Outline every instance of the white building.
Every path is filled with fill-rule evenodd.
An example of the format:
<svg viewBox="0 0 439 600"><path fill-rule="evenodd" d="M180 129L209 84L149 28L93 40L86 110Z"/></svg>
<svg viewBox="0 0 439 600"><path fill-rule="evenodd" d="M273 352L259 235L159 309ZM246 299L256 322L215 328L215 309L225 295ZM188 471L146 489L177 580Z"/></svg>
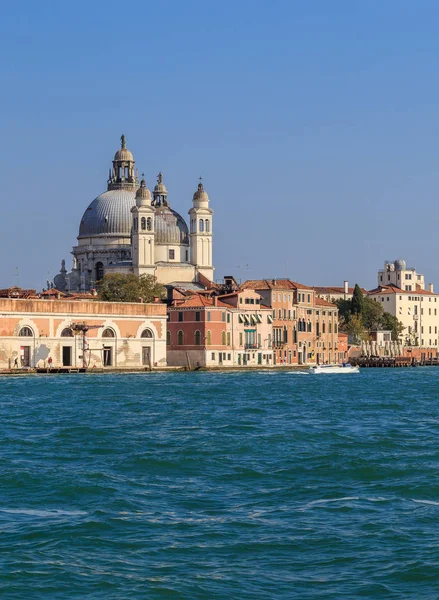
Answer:
<svg viewBox="0 0 439 600"><path fill-rule="evenodd" d="M73 247L73 269L68 273L62 260L61 272L54 278L54 285L61 291L89 290L107 273L115 272L154 275L160 283L166 284L170 283L197 282L201 275L212 281L214 270L212 259L212 210L209 205L209 198L200 180L190 210L190 232L184 218L171 208L161 172L151 195L144 180L139 183L133 155L126 147L125 136L121 136L121 148L115 153L107 184L107 190L92 201L82 216L79 227L78 244Z"/></svg>
<svg viewBox="0 0 439 600"><path fill-rule="evenodd" d="M401 259L393 261L386 261L384 264L384 269L380 269L378 272L378 286L389 285L393 285L407 291L414 291L419 288L421 289L425 289L425 284L424 275L418 274L415 268L406 266L406 262Z"/></svg>

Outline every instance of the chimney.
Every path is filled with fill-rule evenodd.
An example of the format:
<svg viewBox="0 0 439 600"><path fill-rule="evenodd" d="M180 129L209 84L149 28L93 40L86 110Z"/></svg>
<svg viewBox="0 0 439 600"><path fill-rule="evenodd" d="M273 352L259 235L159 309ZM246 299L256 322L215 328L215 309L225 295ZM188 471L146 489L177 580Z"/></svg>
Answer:
<svg viewBox="0 0 439 600"><path fill-rule="evenodd" d="M431 283L428 284L429 291L430 293L434 293L434 285Z"/></svg>
<svg viewBox="0 0 439 600"><path fill-rule="evenodd" d="M213 306L217 306L218 304L218 298L219 297L215 296L213 298Z"/></svg>
<svg viewBox="0 0 439 600"><path fill-rule="evenodd" d="M344 283L344 293L346 296L349 292L348 281L345 280Z"/></svg>

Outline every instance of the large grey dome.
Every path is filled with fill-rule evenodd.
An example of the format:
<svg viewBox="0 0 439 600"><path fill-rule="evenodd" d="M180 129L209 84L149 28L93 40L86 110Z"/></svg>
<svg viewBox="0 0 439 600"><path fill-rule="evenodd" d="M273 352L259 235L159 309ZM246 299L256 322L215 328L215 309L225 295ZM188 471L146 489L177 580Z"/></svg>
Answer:
<svg viewBox="0 0 439 600"><path fill-rule="evenodd" d="M79 237L88 237L98 235L107 235L130 236L132 220L131 209L135 204L135 191L117 189L107 191L94 199L84 213L80 224L79 233Z"/></svg>
<svg viewBox="0 0 439 600"><path fill-rule="evenodd" d="M175 211L168 206L161 206L156 207L155 220L155 244L189 244L189 233L188 228L183 218Z"/></svg>

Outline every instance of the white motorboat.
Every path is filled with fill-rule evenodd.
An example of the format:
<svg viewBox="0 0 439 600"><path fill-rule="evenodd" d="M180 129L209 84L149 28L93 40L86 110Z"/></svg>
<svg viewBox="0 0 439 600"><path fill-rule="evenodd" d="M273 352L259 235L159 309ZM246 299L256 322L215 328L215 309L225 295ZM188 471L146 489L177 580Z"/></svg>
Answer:
<svg viewBox="0 0 439 600"><path fill-rule="evenodd" d="M310 373L319 374L326 373L324 374L328 374L345 373L343 374L352 373L359 373L359 366L353 366L348 363L339 364L319 365L310 368Z"/></svg>

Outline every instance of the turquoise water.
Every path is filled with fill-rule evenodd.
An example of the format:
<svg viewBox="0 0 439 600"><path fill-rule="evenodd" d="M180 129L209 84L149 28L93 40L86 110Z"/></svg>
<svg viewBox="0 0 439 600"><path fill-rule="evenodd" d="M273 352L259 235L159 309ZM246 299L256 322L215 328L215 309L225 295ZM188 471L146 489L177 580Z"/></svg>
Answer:
<svg viewBox="0 0 439 600"><path fill-rule="evenodd" d="M175 373L163 374L34 376L1 378L0 413L0 598L5 599L244 599L439 598L439 368L371 369L356 375L313 375L293 373Z"/></svg>

